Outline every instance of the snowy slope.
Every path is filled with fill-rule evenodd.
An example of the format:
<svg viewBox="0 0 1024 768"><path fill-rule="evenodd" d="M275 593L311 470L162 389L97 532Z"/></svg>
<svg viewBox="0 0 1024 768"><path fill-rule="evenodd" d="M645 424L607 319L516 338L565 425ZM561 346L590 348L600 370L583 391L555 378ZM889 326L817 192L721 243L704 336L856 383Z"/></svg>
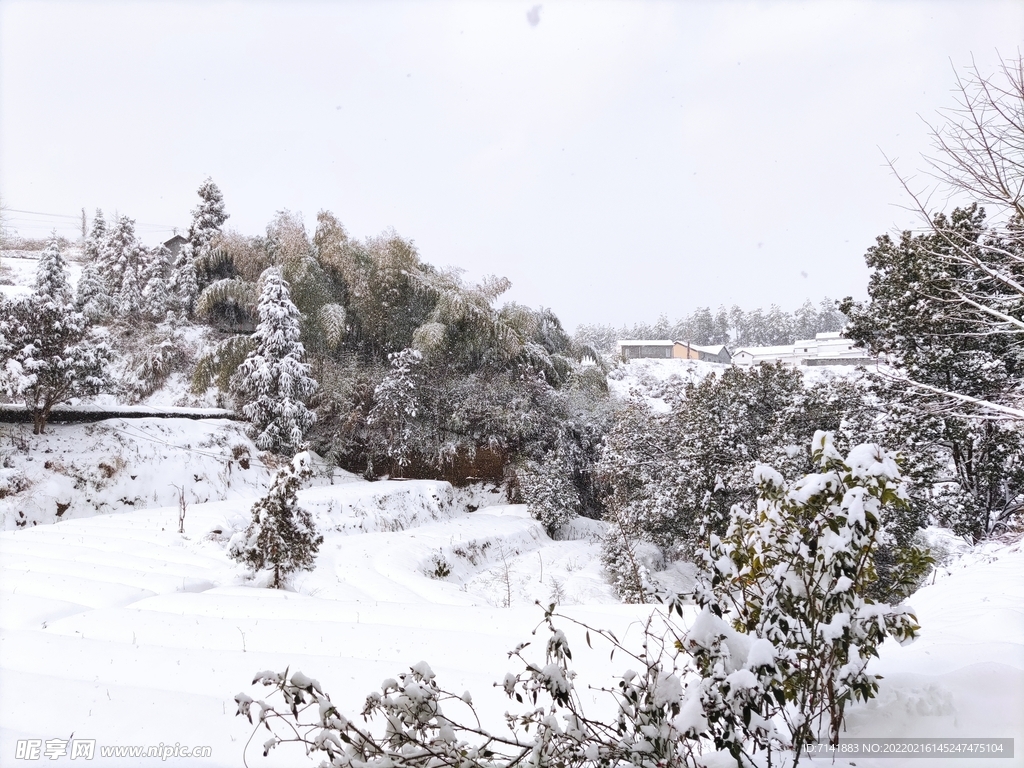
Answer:
<svg viewBox="0 0 1024 768"><path fill-rule="evenodd" d="M0 294L15 298L30 295L38 262L39 251L4 251L0 257ZM75 255L69 248L64 253L67 268L72 289L76 287L81 274L82 266L79 262L70 259Z"/></svg>
<svg viewBox="0 0 1024 768"><path fill-rule="evenodd" d="M586 539L552 542L521 507L488 507L471 514L463 511L447 483L423 481L358 482L303 491L300 498L326 532L316 571L295 579L296 592L280 592L253 587L243 570L225 557L225 539L246 521L251 499L196 505L188 510L184 536L177 534L177 510L172 508L93 517L0 533L0 674L0 755L13 755L16 739L66 737L72 732L105 744L179 743L212 746L214 758L205 765L238 765L250 728L234 715L232 698L259 669L300 665L314 673L350 708L358 708L365 693L418 659L427 657L452 684L485 692L507 664L504 653L525 637L540 615L531 600L548 598L557 581L567 603L586 600L599 624L610 614L618 625L636 610L617 605L594 560L597 545ZM307 765L295 753L283 753L266 765ZM436 555L450 563L445 578L436 577ZM146 764L126 758L111 765Z"/></svg>
<svg viewBox="0 0 1024 768"><path fill-rule="evenodd" d="M177 504L178 487L185 489L187 504L255 495L268 486L273 470L245 434L241 423L219 420L155 419L113 419L93 424L51 425L43 435L35 436L29 424L0 424L0 515L3 529L47 523L109 512L117 512Z"/></svg>
<svg viewBox="0 0 1024 768"><path fill-rule="evenodd" d="M557 584L572 615L632 637L650 607L617 605L596 564L597 546L584 522L567 541L551 541L521 507L494 505L468 514L449 485L430 481L352 482L301 491L301 500L326 533L315 572L298 576L290 593L258 588L225 554L226 539L246 522L252 498L190 506L183 536L177 533L177 509L167 508L98 516L0 533L0 755L11 756L16 739L79 736L107 745L175 743L212 746L211 760L168 759L166 765L238 766L252 728L234 713L232 698L259 670L293 668L317 677L344 711L358 711L365 694L413 663L426 659L449 688L472 690L482 713L496 721L509 704L491 685L511 668L506 652L529 636L541 614L531 601L549 599ZM850 736L1024 736L1019 725L1024 687L1024 550L995 546L945 573L912 600L924 627L921 641L905 648L885 646L876 668L886 676L878 700L850 711ZM576 664L587 680L606 682L618 663L609 666L606 652L590 653L573 633ZM265 760L255 745L246 752L250 766L310 766L299 750L282 748ZM153 759L109 758L108 765L147 765ZM857 760L859 767L897 763Z"/></svg>

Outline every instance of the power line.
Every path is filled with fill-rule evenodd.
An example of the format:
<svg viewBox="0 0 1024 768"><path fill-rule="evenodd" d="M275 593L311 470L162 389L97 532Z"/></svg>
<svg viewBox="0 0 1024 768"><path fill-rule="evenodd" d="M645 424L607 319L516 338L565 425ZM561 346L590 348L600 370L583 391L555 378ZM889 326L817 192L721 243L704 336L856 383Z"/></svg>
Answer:
<svg viewBox="0 0 1024 768"><path fill-rule="evenodd" d="M7 208L6 210L11 212L66 219L71 219L77 222L81 222L81 214L75 215L31 211L19 209ZM182 228L173 225L144 222L136 222L136 226L153 227L158 227L162 231L168 231Z"/></svg>
<svg viewBox="0 0 1024 768"><path fill-rule="evenodd" d="M69 218L77 220L81 220L81 216L71 216L63 214L47 213L24 210L9 208L7 210L13 212L44 216L49 216L63 218Z"/></svg>

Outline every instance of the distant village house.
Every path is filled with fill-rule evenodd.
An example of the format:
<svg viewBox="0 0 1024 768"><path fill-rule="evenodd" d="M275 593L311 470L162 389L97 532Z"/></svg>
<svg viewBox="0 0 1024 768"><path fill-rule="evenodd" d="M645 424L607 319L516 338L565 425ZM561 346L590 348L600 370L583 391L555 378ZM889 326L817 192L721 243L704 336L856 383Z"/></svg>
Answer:
<svg viewBox="0 0 1024 768"><path fill-rule="evenodd" d="M732 356L724 345L712 346L701 346L688 343L670 340L619 340L617 343L620 357L625 360L646 358L651 359L690 359L729 364L732 360Z"/></svg>
<svg viewBox="0 0 1024 768"><path fill-rule="evenodd" d="M857 346L853 340L845 338L839 332L817 333L815 339L799 339L792 345L760 347L744 347L736 349L732 359L735 364L743 366L764 362L811 366L830 365L872 365L875 361L864 348Z"/></svg>
<svg viewBox="0 0 1024 768"><path fill-rule="evenodd" d="M843 337L839 332L818 333L814 339L801 339L790 345L759 347L741 347L731 353L724 345L714 346L702 346L671 340L621 340L617 342L620 357L624 360L643 359L689 359L746 366L763 362L810 366L831 365L868 365L876 362L864 348L856 346L854 341Z"/></svg>
<svg viewBox="0 0 1024 768"><path fill-rule="evenodd" d="M176 233L173 237L163 243L163 244L171 253L172 257L176 258L178 255L182 246L189 241L186 238Z"/></svg>

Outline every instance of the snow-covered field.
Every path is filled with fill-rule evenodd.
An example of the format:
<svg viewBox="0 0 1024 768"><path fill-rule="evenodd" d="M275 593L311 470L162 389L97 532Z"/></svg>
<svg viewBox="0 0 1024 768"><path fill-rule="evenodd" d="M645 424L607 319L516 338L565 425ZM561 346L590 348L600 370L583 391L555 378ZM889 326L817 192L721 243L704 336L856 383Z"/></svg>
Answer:
<svg viewBox="0 0 1024 768"><path fill-rule="evenodd" d="M562 541L552 541L522 507L505 505L501 494L480 488L471 495L438 481L387 481L372 483L338 473L299 494L325 534L315 571L296 577L293 592L265 589L247 580L244 570L226 556L226 540L248 522L249 508L269 479L269 469L249 465L255 479L227 479L206 469L210 491L224 497L208 503L190 503L179 535L177 506L123 507L118 513L87 516L0 532L0 764L11 764L19 739L95 739L98 747L171 744L212 747L209 759L168 758L163 765L238 766L252 729L236 716L233 697L261 670L299 669L319 679L344 711L358 711L367 692L419 660L428 661L448 688L471 691L483 715L498 720L509 702L492 684L513 668L506 653L529 636L542 614L532 603L557 597L570 615L637 639L638 621L652 608L617 604L597 562L599 524L581 520ZM912 601L923 626L921 640L907 647L885 646L875 668L885 676L878 699L850 710L848 736L1015 737L1024 746L1024 555L1021 545L991 544L948 565ZM222 459L191 455L192 465L164 448L145 456L141 437L125 449L148 474L119 482L153 488ZM147 440L171 424L177 441L200 445L215 430L224 430L228 441L202 450L230 452L232 423L153 420ZM82 435L83 427L56 427L31 453L41 462L40 447L89 455L89 436L98 453L113 434ZM574 658L585 679L599 683L622 669L576 637ZM313 765L298 748L281 747L265 759L253 744L246 753L249 766ZM157 758L102 757L100 765L154 765ZM892 760L855 760L856 766L895 766ZM922 760L913 765L946 765L946 761ZM1022 764L1021 757L993 764Z"/></svg>
<svg viewBox="0 0 1024 768"><path fill-rule="evenodd" d="M214 756L203 765L240 765L250 726L234 716L233 696L261 669L300 667L319 677L341 704L356 710L367 692L412 663L425 658L453 685L486 693L507 662L504 653L527 636L540 615L532 601L557 597L599 624L620 623L638 609L618 606L595 561L594 531L583 521L569 532L569 540L552 542L521 507L495 504L468 513L466 503L502 502L498 492L457 493L443 481L351 481L304 490L300 496L326 535L315 571L298 577L291 592L263 589L247 581L244 571L226 556L225 544L231 533L247 524L251 497L189 506L182 535L177 532L178 508L161 508L73 520L0 533L0 682L0 752L6 765L20 739L89 738L101 745L183 744L212 746ZM267 762L253 749L249 764L306 765L301 753L283 751ZM109 765L144 765L153 758L107 758Z"/></svg>

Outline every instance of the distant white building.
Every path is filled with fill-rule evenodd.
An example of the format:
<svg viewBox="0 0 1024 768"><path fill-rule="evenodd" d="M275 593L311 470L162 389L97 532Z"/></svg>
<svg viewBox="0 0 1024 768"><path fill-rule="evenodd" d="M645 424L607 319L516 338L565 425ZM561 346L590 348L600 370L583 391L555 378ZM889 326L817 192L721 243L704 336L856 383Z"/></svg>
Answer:
<svg viewBox="0 0 1024 768"><path fill-rule="evenodd" d="M724 363L729 363L733 360L730 352L724 345L712 346L701 346L688 343L670 340L618 340L617 345L620 357L625 360L646 358L663 359L690 359Z"/></svg>
<svg viewBox="0 0 1024 768"><path fill-rule="evenodd" d="M796 365L800 363L800 358L793 345L785 345L781 346L751 347L738 348L733 354L732 361L738 365L751 365L763 362L772 363L784 363Z"/></svg>
<svg viewBox="0 0 1024 768"><path fill-rule="evenodd" d="M745 347L737 349L731 358L736 365L751 365L763 362L797 365L864 365L874 363L875 359L863 348L856 345L853 340L845 338L838 332L817 333L814 339L801 339L790 345L763 347Z"/></svg>

